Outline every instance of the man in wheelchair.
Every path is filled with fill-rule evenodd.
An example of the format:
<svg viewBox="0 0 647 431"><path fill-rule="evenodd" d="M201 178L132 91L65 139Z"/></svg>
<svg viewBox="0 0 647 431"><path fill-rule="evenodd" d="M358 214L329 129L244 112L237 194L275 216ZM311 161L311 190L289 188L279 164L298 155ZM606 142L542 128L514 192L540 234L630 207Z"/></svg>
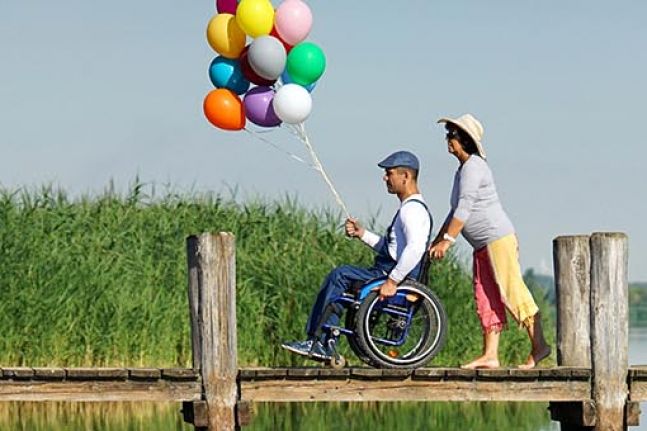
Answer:
<svg viewBox="0 0 647 431"><path fill-rule="evenodd" d="M377 164L386 171L383 177L388 193L397 195L400 202L400 206L386 232L382 237L363 228L355 218L348 218L345 223L346 236L358 238L376 252L374 264L368 268L345 265L336 268L329 273L321 286L306 326L307 339L303 341L285 342L282 347L294 353L322 361L330 361L334 353L326 338L324 328L337 327L344 308L335 300L350 290L353 285L377 278L386 278L379 288L379 299L383 300L396 294L397 286L408 277L416 279L422 268L422 262L429 244L432 225L432 217L417 185L419 162L415 155L407 151L397 151Z"/></svg>

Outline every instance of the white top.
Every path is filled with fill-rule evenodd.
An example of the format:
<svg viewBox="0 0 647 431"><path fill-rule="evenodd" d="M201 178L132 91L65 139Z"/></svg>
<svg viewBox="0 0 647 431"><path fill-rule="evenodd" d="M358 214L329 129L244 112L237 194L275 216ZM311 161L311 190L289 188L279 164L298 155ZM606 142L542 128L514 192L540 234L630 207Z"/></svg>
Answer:
<svg viewBox="0 0 647 431"><path fill-rule="evenodd" d="M376 251L380 250L384 240L388 241L388 254L398 263L388 276L399 284L416 267L426 250L431 227L430 217L426 208L418 202L406 203L413 199L425 202L421 194L415 194L410 196L401 203L399 213L395 220L388 239L366 230L360 239Z"/></svg>

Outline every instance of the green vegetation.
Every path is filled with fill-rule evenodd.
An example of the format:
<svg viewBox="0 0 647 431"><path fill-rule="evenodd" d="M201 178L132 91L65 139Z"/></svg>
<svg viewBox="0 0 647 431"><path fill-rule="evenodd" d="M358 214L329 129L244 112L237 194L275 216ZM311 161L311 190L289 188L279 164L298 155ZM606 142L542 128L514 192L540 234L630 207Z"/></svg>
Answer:
<svg viewBox="0 0 647 431"><path fill-rule="evenodd" d="M328 210L308 211L289 198L279 203L256 202L241 204L213 195L167 193L160 197L147 196L143 185L135 184L126 196L109 191L100 196L69 199L64 192L45 188L38 191L0 191L0 325L4 333L0 340L0 363L4 365L57 366L187 366L191 363L185 244L186 236L203 232L232 231L237 237L237 287L239 358L240 365L301 365L303 360L279 348L281 340L302 338L305 320L320 283L329 270L341 263L370 264L372 253L357 241L350 241L340 233L340 215ZM452 256L432 268L431 284L446 306L451 323L448 343L434 365L455 365L480 353L481 339L469 276L459 258ZM511 321L511 329L502 336L501 357L504 366L522 361L530 348L525 334ZM554 331L551 321L544 320L551 343ZM539 301L545 316L549 316L544 300Z"/></svg>
<svg viewBox="0 0 647 431"><path fill-rule="evenodd" d="M338 429L361 430L371 429L378 430L403 430L484 431L488 430L511 431L536 431L545 428L550 422L546 413L546 404L537 403L395 403L367 403L361 404L343 403L326 405L314 403L270 405L261 403L256 410L258 414L249 427L249 431L274 430L297 431L301 430L322 431Z"/></svg>
<svg viewBox="0 0 647 431"><path fill-rule="evenodd" d="M460 431L466 430L535 431L546 428L549 423L545 404L523 403L341 403L266 404L256 405L254 418L246 430L325 431L336 429L350 430L381 429L431 430ZM113 431L188 431L194 428L183 423L176 404L128 403L105 403L100 404L78 403L7 403L0 406L0 429L19 431L51 431L74 430Z"/></svg>

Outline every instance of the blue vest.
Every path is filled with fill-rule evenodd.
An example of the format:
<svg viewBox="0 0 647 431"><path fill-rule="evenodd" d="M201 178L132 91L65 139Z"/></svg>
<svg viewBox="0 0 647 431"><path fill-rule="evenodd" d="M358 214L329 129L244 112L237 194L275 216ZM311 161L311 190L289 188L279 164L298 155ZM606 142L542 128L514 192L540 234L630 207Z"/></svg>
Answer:
<svg viewBox="0 0 647 431"><path fill-rule="evenodd" d="M388 251L388 241L395 222L399 214L400 208L396 213L386 232L385 239L376 254L373 267L382 271L386 274L390 273L396 265L397 263L390 255ZM405 203L405 205L410 202L417 202L423 206L429 215L430 221L430 227L429 234L427 239L426 248L428 248L431 242L431 236L433 224L433 219L426 204L422 201L417 199L411 199ZM418 263L407 276L416 279L420 273L422 261L424 257L424 253L423 255Z"/></svg>

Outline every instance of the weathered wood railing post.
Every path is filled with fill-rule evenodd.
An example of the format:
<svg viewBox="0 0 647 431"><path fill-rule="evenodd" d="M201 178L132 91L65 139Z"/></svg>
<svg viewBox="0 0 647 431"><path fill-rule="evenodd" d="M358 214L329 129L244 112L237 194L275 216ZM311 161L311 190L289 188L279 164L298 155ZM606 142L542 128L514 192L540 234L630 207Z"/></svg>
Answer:
<svg viewBox="0 0 647 431"><path fill-rule="evenodd" d="M553 252L557 313L556 325L557 331L557 363L561 366L567 366L591 368L590 269L591 256L590 251L590 237L582 234L577 236L562 236L553 240ZM551 403L551 415L554 420L560 421L562 431L578 431L590 429L595 421L595 410L592 401L584 402Z"/></svg>
<svg viewBox="0 0 647 431"><path fill-rule="evenodd" d="M628 281L627 277L628 255L628 244L627 235L620 233L594 233L590 239L591 255L591 309L592 395L596 408L596 419L595 430L620 431L626 429L625 418L628 390L627 383L628 361Z"/></svg>
<svg viewBox="0 0 647 431"><path fill-rule="evenodd" d="M627 403L628 341L628 329L627 236L621 233L595 233L590 236L569 236L556 238L553 243L557 308L557 355L558 365L592 368L591 400L577 403L551 403L552 419L559 420L563 431L597 430L618 431L626 429L628 424L636 424L639 411L637 403Z"/></svg>
<svg viewBox="0 0 647 431"><path fill-rule="evenodd" d="M197 429L206 429L210 431L227 431L236 429L236 403L238 398L237 377L237 346L235 284L235 241L232 233L207 234L192 236L187 239L189 275L189 297L192 327L193 359L193 367L200 369L203 385L204 402L185 407L193 407L191 417Z"/></svg>

